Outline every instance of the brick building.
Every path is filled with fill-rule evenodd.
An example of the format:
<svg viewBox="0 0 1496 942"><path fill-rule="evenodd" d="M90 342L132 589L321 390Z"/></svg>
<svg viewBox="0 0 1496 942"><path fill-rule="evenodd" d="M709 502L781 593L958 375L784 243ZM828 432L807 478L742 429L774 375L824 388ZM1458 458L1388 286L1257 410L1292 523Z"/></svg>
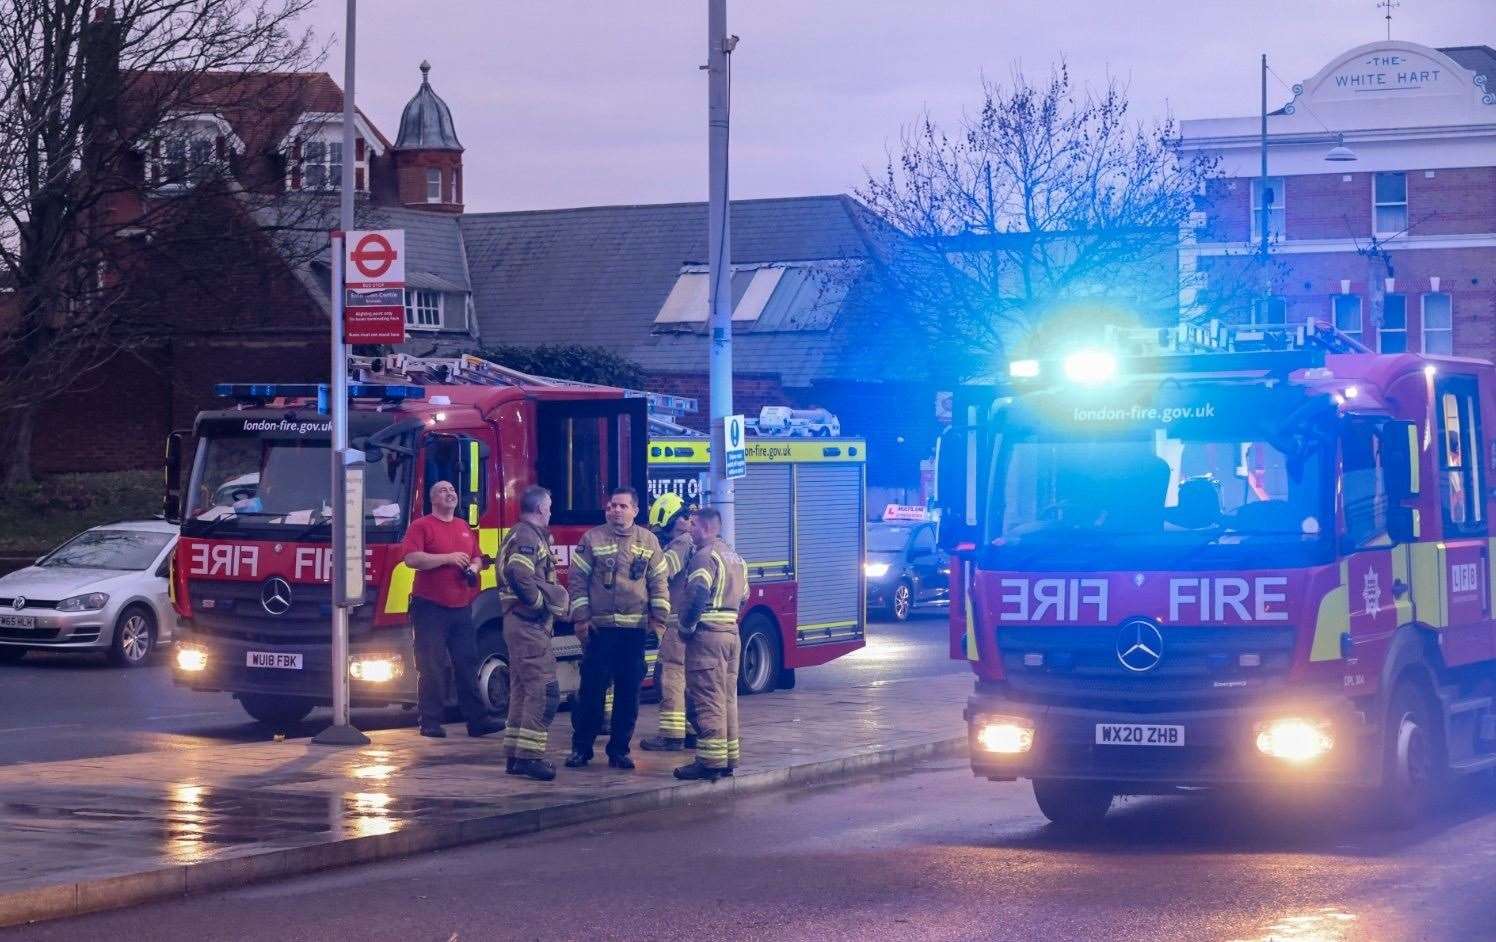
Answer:
<svg viewBox="0 0 1496 942"><path fill-rule="evenodd" d="M1260 178L1260 116L1187 120L1182 123L1182 149L1219 156L1224 176L1210 187L1194 245L1182 251L1181 268L1212 280L1241 277L1245 259L1260 248L1264 191L1268 218L1271 287L1247 310L1225 313L1262 322L1322 320L1385 353L1406 350L1496 358L1496 51L1486 45L1436 49L1396 40L1372 43L1344 52L1293 89L1293 98L1268 116L1268 175L1265 189ZM1327 154L1343 140L1354 161L1326 161Z"/></svg>

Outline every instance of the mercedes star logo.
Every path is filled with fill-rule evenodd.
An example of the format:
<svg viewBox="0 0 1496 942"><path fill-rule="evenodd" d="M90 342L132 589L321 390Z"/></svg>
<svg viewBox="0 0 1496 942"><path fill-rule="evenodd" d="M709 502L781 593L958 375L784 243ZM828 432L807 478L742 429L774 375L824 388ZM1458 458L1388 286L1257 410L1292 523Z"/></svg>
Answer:
<svg viewBox="0 0 1496 942"><path fill-rule="evenodd" d="M271 615L276 616L284 614L290 609L292 602L292 590L287 581L280 577L272 577L263 584L261 595L261 604L265 611Z"/></svg>
<svg viewBox="0 0 1496 942"><path fill-rule="evenodd" d="M12 604L13 609L20 610L26 607L27 599L21 596L18 596L13 599Z"/></svg>
<svg viewBox="0 0 1496 942"><path fill-rule="evenodd" d="M1117 658L1124 668L1135 673L1144 673L1156 668L1162 659L1163 639L1161 629L1151 621L1140 618L1127 621L1120 628L1116 644Z"/></svg>

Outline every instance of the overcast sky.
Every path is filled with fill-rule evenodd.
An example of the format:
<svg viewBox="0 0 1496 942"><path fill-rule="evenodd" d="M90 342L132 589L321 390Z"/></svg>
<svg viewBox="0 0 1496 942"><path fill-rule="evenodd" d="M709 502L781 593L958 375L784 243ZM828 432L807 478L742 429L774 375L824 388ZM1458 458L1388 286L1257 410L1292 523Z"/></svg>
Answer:
<svg viewBox="0 0 1496 942"><path fill-rule="evenodd" d="M1385 37L1385 24L1374 0L729 0L729 30L742 38L733 59L732 196L742 198L851 192L863 182L866 167L880 166L901 128L927 109L939 119L952 119L976 105L981 75L1002 79L1016 67L1041 75L1063 55L1078 78L1095 84L1111 74L1129 82L1135 113L1151 118L1169 111L1181 118L1257 114L1259 53L1288 85L1311 76L1340 51ZM705 61L707 0L360 0L357 104L393 140L403 106L419 85L418 63L429 58L434 89L449 103L464 147L467 210L478 211L697 200L706 198L706 76L696 68ZM1393 37L1435 46L1496 44L1496 0L1403 0L1394 12ZM333 46L324 67L341 83L344 0L322 0L307 25ZM1274 81L1269 92L1274 107L1292 96Z"/></svg>

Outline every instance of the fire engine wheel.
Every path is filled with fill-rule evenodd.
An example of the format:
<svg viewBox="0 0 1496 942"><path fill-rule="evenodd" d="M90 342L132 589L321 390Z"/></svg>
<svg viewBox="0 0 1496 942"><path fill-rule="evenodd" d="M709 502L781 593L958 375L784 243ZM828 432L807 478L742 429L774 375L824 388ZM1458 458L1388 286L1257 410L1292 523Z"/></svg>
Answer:
<svg viewBox="0 0 1496 942"><path fill-rule="evenodd" d="M752 695L772 691L782 667L776 630L771 620L759 612L750 616L741 627L741 660L738 687L739 695Z"/></svg>
<svg viewBox="0 0 1496 942"><path fill-rule="evenodd" d="M155 646L156 629L155 618L149 610L139 606L131 606L122 613L116 623L108 654L109 662L120 667L140 667L148 661Z"/></svg>
<svg viewBox="0 0 1496 942"><path fill-rule="evenodd" d="M1382 783L1377 796L1379 819L1388 826L1405 828L1427 815L1435 803L1447 773L1442 746L1437 729L1437 715L1423 689L1415 682L1404 680L1396 688L1390 702L1384 739Z"/></svg>
<svg viewBox="0 0 1496 942"><path fill-rule="evenodd" d="M1043 815L1057 827L1069 831L1078 831L1099 825L1109 810L1114 798L1114 792L1104 784L1086 781L1051 779L1035 779L1032 784L1036 801Z"/></svg>
<svg viewBox="0 0 1496 942"><path fill-rule="evenodd" d="M909 620L913 606L913 592L911 584L906 580L901 580L894 588L889 605L889 614L894 621L905 622Z"/></svg>
<svg viewBox="0 0 1496 942"><path fill-rule="evenodd" d="M490 631L479 636L478 643L478 662L477 685L478 693L490 715L504 718L508 713L510 679L507 654L500 631Z"/></svg>
<svg viewBox="0 0 1496 942"><path fill-rule="evenodd" d="M238 696L244 710L255 720L268 726L279 727L289 726L298 723L309 715L314 706L311 701L299 698L277 695L245 693Z"/></svg>

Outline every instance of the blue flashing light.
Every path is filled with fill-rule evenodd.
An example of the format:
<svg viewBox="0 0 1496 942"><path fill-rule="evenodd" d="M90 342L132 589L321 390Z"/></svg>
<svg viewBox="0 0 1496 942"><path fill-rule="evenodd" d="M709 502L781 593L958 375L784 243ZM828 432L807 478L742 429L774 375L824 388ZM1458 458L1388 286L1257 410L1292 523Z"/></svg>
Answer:
<svg viewBox="0 0 1496 942"><path fill-rule="evenodd" d="M351 383L348 388L350 398L376 398L386 401L400 401L408 399L424 399L426 390L423 386L407 384L389 384Z"/></svg>
<svg viewBox="0 0 1496 942"><path fill-rule="evenodd" d="M1064 371L1068 379L1079 384L1094 385L1104 383L1112 379L1117 374L1118 364L1115 355L1105 350L1097 349L1084 349L1066 356L1063 365Z"/></svg>
<svg viewBox="0 0 1496 942"><path fill-rule="evenodd" d="M227 383L214 385L216 396L244 401L255 401L262 402L277 398L315 398L319 405L319 410L325 413L327 405L327 386L322 384L247 383ZM424 386L405 384L387 384L351 383L348 388L349 398L373 398L385 401L400 401L408 399L421 399L425 397Z"/></svg>

